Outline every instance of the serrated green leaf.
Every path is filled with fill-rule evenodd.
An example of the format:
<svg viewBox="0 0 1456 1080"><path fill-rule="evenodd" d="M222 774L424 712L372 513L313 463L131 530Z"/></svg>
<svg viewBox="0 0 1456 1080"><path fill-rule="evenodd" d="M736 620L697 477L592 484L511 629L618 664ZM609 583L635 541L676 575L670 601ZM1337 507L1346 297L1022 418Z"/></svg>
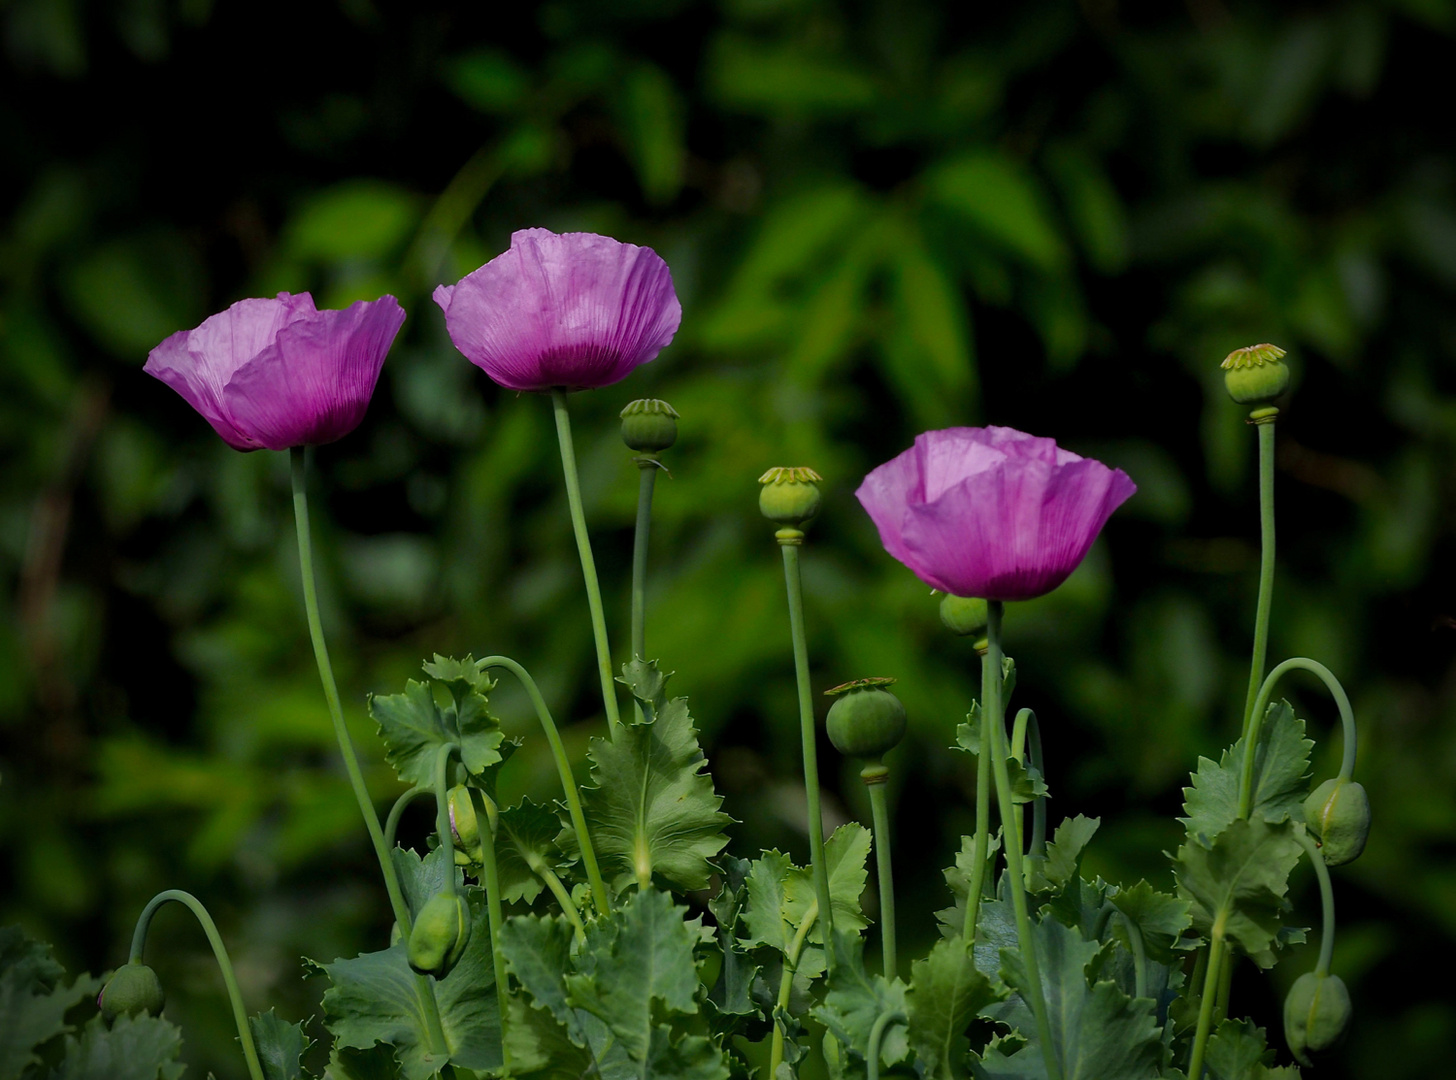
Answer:
<svg viewBox="0 0 1456 1080"><path fill-rule="evenodd" d="M1258 819L1234 821L1215 838L1210 848L1190 839L1178 852L1177 877L1180 895L1191 901L1192 924L1200 933L1233 941L1253 957L1272 947L1278 930L1289 873L1298 862L1303 850L1293 835L1294 825L1287 821L1274 825Z"/></svg>
<svg viewBox="0 0 1456 1080"><path fill-rule="evenodd" d="M544 888L539 868L555 868L562 858L554 840L563 827L554 810L524 797L521 802L499 813L496 848L497 869L502 901L506 903L532 903Z"/></svg>
<svg viewBox="0 0 1456 1080"><path fill-rule="evenodd" d="M932 1080L956 1080L966 1076L966 1056L970 1045L966 1033L971 1020L984 1008L1002 996L976 967L963 938L937 940L926 958L914 962L910 987L906 996L909 1038L923 1075Z"/></svg>
<svg viewBox="0 0 1456 1080"><path fill-rule="evenodd" d="M393 1046L403 1080L424 1080L449 1062L471 1069L493 1069L501 1065L501 1040L488 932L481 889L465 889L472 913L472 934L464 955L444 980L434 980L435 995L447 1044L445 1053L433 1053L421 1001L422 981L408 966L405 941L385 950L315 966L328 975L332 984L322 997L328 1029L335 1035L335 1046L365 1050L380 1042Z"/></svg>
<svg viewBox="0 0 1456 1080"><path fill-rule="evenodd" d="M869 1033L876 1019L886 1012L907 1012L906 985L898 979L887 980L884 975L867 975L863 962L863 939L857 934L847 934L835 929L836 965L829 979L823 1005L812 1012L852 1055L853 1059L861 1062L867 1059ZM884 1031L880 1049L881 1064L889 1066L905 1060L909 1054L909 1043L904 1024L893 1024Z"/></svg>
<svg viewBox="0 0 1456 1080"><path fill-rule="evenodd" d="M970 882L974 865L974 836L961 836L961 847L956 856L955 865L944 869L942 873L954 899L953 907L936 911L942 937L953 938L963 935ZM983 878L983 899L985 894L985 885L995 882L994 865L1002 842L998 832L988 837L987 856L987 866ZM995 971L996 967L994 962L989 970Z"/></svg>
<svg viewBox="0 0 1456 1080"><path fill-rule="evenodd" d="M265 1080L301 1080L304 1076L301 1059L313 1042L304 1034L302 1023L289 1023L276 1014L276 1009L271 1010L249 1017L249 1027L255 1043Z"/></svg>
<svg viewBox="0 0 1456 1080"><path fill-rule="evenodd" d="M1305 722L1296 716L1286 700L1269 704L1260 730L1255 759L1254 790L1249 816L1275 823L1290 819L1303 821L1302 802L1308 792L1309 754L1313 744L1305 735ZM1243 736L1215 762L1201 756L1190 787L1184 789L1186 817L1180 818L1188 834L1206 845L1237 817L1245 741Z"/></svg>
<svg viewBox="0 0 1456 1080"><path fill-rule="evenodd" d="M452 878L458 886L464 883L461 869L446 861L443 847L439 847L422 857L411 849L396 846L392 853L392 859L405 901L412 918L418 915L429 899L445 889L447 883Z"/></svg>
<svg viewBox="0 0 1456 1080"><path fill-rule="evenodd" d="M1276 1053L1267 1047L1265 1030L1248 1020L1224 1019L1217 1027L1208 1040L1205 1061L1205 1080L1299 1080L1299 1069L1292 1067L1272 1068Z"/></svg>
<svg viewBox="0 0 1456 1080"><path fill-rule="evenodd" d="M577 959L578 972L565 977L570 1004L595 1016L607 1025L633 1061L646 1062L654 1044L654 1018L673 1013L697 1013L696 995L699 985L693 951L697 939L684 920L686 909L675 907L669 894L650 889L633 894L610 917L593 923Z"/></svg>
<svg viewBox="0 0 1456 1080"><path fill-rule="evenodd" d="M624 680L642 705L645 721L614 726L609 739L593 738L589 751L594 786L583 790L584 809L600 864L619 890L647 880L655 873L682 890L706 889L713 869L712 860L728 842L722 830L733 819L719 810L722 800L716 793L684 698L665 699L665 678L655 663L633 662L624 666ZM557 840L564 850L574 854L574 839L567 829Z"/></svg>
<svg viewBox="0 0 1456 1080"><path fill-rule="evenodd" d="M504 761L500 746L505 739L498 722L489 712L487 695L495 682L475 672L472 657L459 660L437 656L423 668L435 680L433 685L410 680L402 694L369 696L369 711L385 744L386 756L403 782L417 786L433 787L436 751L452 741L460 747L461 761L472 776ZM444 688L451 700L443 708L436 701L434 685Z"/></svg>
<svg viewBox="0 0 1456 1080"><path fill-rule="evenodd" d="M758 1018L762 1012L752 1000L752 984L760 969L752 961L744 943L738 938L738 926L747 906L747 881L752 865L747 860L728 858L723 861L722 885L718 895L708 904L717 926L717 939L722 958L722 966L717 980L709 995L705 1008L711 1015L729 1021L726 1030L735 1029L743 1017Z"/></svg>
<svg viewBox="0 0 1456 1080"><path fill-rule="evenodd" d="M513 996L509 1003L509 1026L506 1039L506 1053L511 1063L511 1075L522 1080L579 1080L593 1072L594 1062L591 1053L571 1040L565 1027L556 1020L547 1009L530 1006L521 996Z"/></svg>
<svg viewBox="0 0 1456 1080"><path fill-rule="evenodd" d="M0 1016L5 1019L0 1025L0 1077L18 1077L27 1066L39 1060L33 1051L44 1042L73 1029L64 1021L65 1013L82 999L96 994L103 984L101 980L82 974L68 986L63 983L64 968L53 959L50 946L28 939L18 927L0 927Z"/></svg>
<svg viewBox="0 0 1456 1080"><path fill-rule="evenodd" d="M579 1013L572 1007L567 994L565 975L572 968L571 949L573 930L565 916L545 916L525 915L505 920L500 937L500 946L512 973L538 1005L548 1010L564 1027L575 1045L588 1047L588 1036Z"/></svg>
<svg viewBox="0 0 1456 1080"><path fill-rule="evenodd" d="M63 1060L51 1075L50 1080L176 1080L184 1073L184 1066L178 1059L183 1041L180 1028L159 1017L122 1015L108 1027L101 1016L97 1014L84 1026L79 1037L67 1035Z"/></svg>
<svg viewBox="0 0 1456 1080"><path fill-rule="evenodd" d="M322 1080L398 1080L400 1073L391 1047L382 1044L367 1050L333 1047Z"/></svg>
<svg viewBox="0 0 1456 1080"><path fill-rule="evenodd" d="M1148 957L1167 965L1180 961L1176 947L1183 933L1191 924L1191 904L1189 900L1158 891L1145 881L1141 880L1132 887L1121 889L1109 898L1115 907L1134 924L1141 933Z"/></svg>
<svg viewBox="0 0 1456 1080"><path fill-rule="evenodd" d="M1088 971L1106 946L1082 938L1077 932L1053 919L1044 919L1034 926L1034 938L1043 996L1047 1003L1053 1047L1064 1080L1154 1080L1159 1075L1162 1047L1150 1000L1130 998L1109 981L1089 982ZM1042 1050L1034 1029L1021 1031L1030 1041L1014 1055L1005 1056L999 1048L990 1050L974 1068L976 1076L1041 1078L1046 1076ZM1031 983L1021 953L1009 949L1002 952L1002 979L1024 997L1030 994Z"/></svg>
<svg viewBox="0 0 1456 1080"><path fill-rule="evenodd" d="M771 850L753 864L747 883L748 905L744 921L750 933L746 943L769 945L785 956L790 955L795 933L817 899L811 869L794 866L784 854ZM872 840L870 832L858 823L848 823L835 830L824 847L835 931L856 932L868 926L859 903L867 881L866 863ZM821 921L816 918L806 940L822 946Z"/></svg>
<svg viewBox="0 0 1456 1080"><path fill-rule="evenodd" d="M1055 831L1053 840L1048 844L1045 859L1028 860L1030 880L1027 885L1033 893L1060 891L1077 873L1082 854L1100 825L1100 819L1079 815L1061 822Z"/></svg>
<svg viewBox="0 0 1456 1080"><path fill-rule="evenodd" d="M1008 749L1006 760L1013 801L1019 805L1028 803L1038 798L1046 797L1049 793L1041 771L1034 766L1028 767L1010 754ZM979 756L981 714L977 703L973 705L966 722L957 726L957 743L951 748L960 750L974 756Z"/></svg>

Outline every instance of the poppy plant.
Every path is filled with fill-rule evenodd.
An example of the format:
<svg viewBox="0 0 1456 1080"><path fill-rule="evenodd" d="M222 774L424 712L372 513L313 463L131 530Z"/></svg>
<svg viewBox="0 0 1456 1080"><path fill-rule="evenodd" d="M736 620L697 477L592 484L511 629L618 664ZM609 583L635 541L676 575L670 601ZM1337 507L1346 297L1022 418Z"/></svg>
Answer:
<svg viewBox="0 0 1456 1080"><path fill-rule="evenodd" d="M1029 599L1052 591L1079 565L1111 513L1137 489L1125 472L1059 448L1054 441L1003 427L960 427L928 432L918 436L913 447L869 473L855 494L876 525L884 548L932 587L955 595L1005 601Z"/></svg>
<svg viewBox="0 0 1456 1080"><path fill-rule="evenodd" d="M309 293L284 293L273 299L244 299L191 330L176 332L152 350L143 369L177 391L235 450L248 451L263 448L278 450L333 442L348 434L363 420L386 355L406 315L393 295L355 303L342 310L317 310Z"/></svg>
<svg viewBox="0 0 1456 1080"><path fill-rule="evenodd" d="M668 265L652 250L591 233L558 234L535 227L513 233L510 249L462 279L456 286L439 285L433 297L444 312L448 333L458 349L500 385L519 391L596 388L616 383L653 358L672 340L682 318Z"/></svg>

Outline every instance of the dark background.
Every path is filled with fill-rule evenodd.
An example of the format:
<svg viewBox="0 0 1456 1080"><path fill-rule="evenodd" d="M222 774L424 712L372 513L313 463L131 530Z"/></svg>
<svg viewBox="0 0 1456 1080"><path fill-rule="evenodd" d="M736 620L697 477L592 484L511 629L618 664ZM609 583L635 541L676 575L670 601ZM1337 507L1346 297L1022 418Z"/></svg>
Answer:
<svg viewBox="0 0 1456 1080"><path fill-rule="evenodd" d="M674 345L621 385L572 398L586 494L615 640L624 639L635 475L614 416L631 397L664 396L683 416L657 501L648 641L692 700L742 854L769 845L804 853L793 685L776 548L755 506L757 476L768 466L810 464L826 477L826 506L804 552L815 688L870 674L898 675L913 735L893 757L902 936L919 952L946 897L939 875L970 823L971 761L945 749L977 686L966 644L943 632L925 588L883 552L852 494L862 475L932 426L1000 422L1126 467L1140 486L1081 570L1052 596L1011 609L1007 639L1046 734L1053 820L1080 811L1104 817L1086 870L1166 886L1186 772L1233 740L1244 696L1258 552L1252 430L1222 391L1217 364L1230 349L1268 339L1288 348L1296 382L1278 429L1280 556L1270 660L1308 654L1335 669L1354 697L1376 827L1363 860L1334 872L1341 921L1334 963L1356 1000L1354 1034L1325 1076L1432 1077L1449 1068L1456 1000L1456 750L1452 567L1456 549L1456 163L1448 114L1456 2L1425 0L1312 4L743 0L489 4L10 0L0 5L0 583L0 918L50 938L73 970L121 963L136 911L157 888L186 887L210 904L230 943L250 1008L316 1015L322 980L301 980L300 955L326 960L380 944L388 910L334 747L301 613L284 454L237 454L140 365L157 342L241 297L311 289L322 307L393 292L411 313L362 428L317 455L315 509L326 620L350 716L382 806L397 790L362 707L366 691L396 691L430 652L508 652L534 670L578 754L602 723L588 628L546 402L500 391L453 350L428 292L503 251L514 228L587 229L654 246L671 264L686 314ZM220 983L201 935L177 909L157 919L150 947L198 1075L242 1076ZM551 797L554 776L522 696L503 681L497 711L530 742L505 776L509 792ZM1281 991L1315 960L1311 943L1269 977L1241 969L1234 1004L1278 1033ZM1316 779L1336 770L1335 711L1315 685L1285 684L1319 739ZM868 817L858 780L825 746L834 814ZM1318 922L1311 874L1294 879L1298 921ZM403 830L416 841L430 826L422 809Z"/></svg>

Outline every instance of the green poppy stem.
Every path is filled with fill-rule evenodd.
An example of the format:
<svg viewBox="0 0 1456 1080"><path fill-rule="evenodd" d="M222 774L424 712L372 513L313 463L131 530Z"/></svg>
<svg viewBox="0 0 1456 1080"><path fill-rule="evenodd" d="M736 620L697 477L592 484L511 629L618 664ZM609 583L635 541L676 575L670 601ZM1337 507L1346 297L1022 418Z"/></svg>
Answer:
<svg viewBox="0 0 1456 1080"><path fill-rule="evenodd" d="M264 1074L252 1034L247 1014L227 949L213 920L204 905L192 894L179 890L166 890L153 897L143 909L137 920L131 945L130 962L141 963L151 921L156 911L168 902L177 902L188 908L199 922L211 946L226 988L247 1067L252 1080L264 1080Z"/></svg>
<svg viewBox="0 0 1456 1080"><path fill-rule="evenodd" d="M817 758L816 733L806 637L799 555L804 533L798 529L784 528L776 533L783 559L798 696L801 742L807 809L807 822L814 880L826 957L826 970L832 974L834 966L832 905L825 854Z"/></svg>
<svg viewBox="0 0 1456 1080"><path fill-rule="evenodd" d="M412 917L400 887L397 873L376 811L367 789L343 715L341 703L321 624L313 565L307 494L308 457L303 447L290 449L291 478L302 586L307 620L317 664L335 734L351 785L377 857L395 919L403 934L408 935L412 926ZM417 976L415 989L428 1030L431 1052L439 1054L449 1053L433 988L425 976Z"/></svg>
<svg viewBox="0 0 1456 1080"><path fill-rule="evenodd" d="M886 793L887 768L883 764L875 763L865 767L860 774L867 787L872 815L873 835L880 903L882 946L882 967L885 978L892 979L898 974L895 901L891 849L891 832Z"/></svg>
<svg viewBox="0 0 1456 1080"><path fill-rule="evenodd" d="M976 812L976 827L972 870L968 886L967 904L962 936L968 948L973 948L974 944L988 858L990 818L990 804L993 787L990 726L982 709L977 767ZM987 647L981 654L982 704L986 703L993 692L993 682L998 701L1002 672L999 664L992 668Z"/></svg>
<svg viewBox="0 0 1456 1080"><path fill-rule="evenodd" d="M1245 729L1245 745L1240 784L1239 815L1246 819L1251 811L1257 748L1261 726L1276 684L1288 671L1303 670L1315 675L1323 682L1335 701L1341 718L1343 738L1340 778L1349 780L1353 773L1357 750L1357 731L1352 705L1341 683L1328 668L1316 661L1302 657L1294 657L1281 662L1268 675L1261 686Z"/></svg>
<svg viewBox="0 0 1456 1080"><path fill-rule="evenodd" d="M396 845L397 830L404 811L417 798L433 794L432 790L428 787L418 786L410 789L402 794L393 805L386 819L384 827L384 833L387 846L392 850Z"/></svg>
<svg viewBox="0 0 1456 1080"><path fill-rule="evenodd" d="M1191 1051L1188 1075L1189 1080L1202 1080L1204 1058L1206 1047L1212 1028L1218 988L1226 955L1225 945L1222 930L1215 925L1209 949L1195 1037Z"/></svg>
<svg viewBox="0 0 1456 1080"><path fill-rule="evenodd" d="M811 904L797 927L788 952L784 959L783 968L773 1019L774 1026L771 1042L769 1077L776 1077L783 1059L785 1036L781 1016L788 1008L794 976L802 949L810 930L815 923L820 909L816 899ZM832 950L832 945L825 952Z"/></svg>
<svg viewBox="0 0 1456 1080"><path fill-rule="evenodd" d="M631 649L634 658L646 661L645 628L645 601L647 566L652 506L656 475L660 467L655 458L645 457L638 460L639 474L639 491L634 536L632 573L631 624Z"/></svg>
<svg viewBox="0 0 1456 1080"><path fill-rule="evenodd" d="M1015 835L1016 812L1007 763L1007 751L1001 695L1002 639L1003 603L991 600L988 604L988 651L986 659L996 674L990 682L982 720L990 731L992 765L1003 828L1003 839L1019 946L1029 985L1027 989L1032 999L1029 1003L1035 1018L1048 1080L1061 1080L1062 1072L1052 1039L1050 1020L1041 982L1030 915L1026 895L1022 851Z"/></svg>
<svg viewBox="0 0 1456 1080"><path fill-rule="evenodd" d="M581 562L594 638L603 703L610 729L621 723L617 699L600 586L585 520L565 390L557 388L550 390L571 520Z"/></svg>
<svg viewBox="0 0 1456 1080"><path fill-rule="evenodd" d="M879 1080L881 1046L884 1034L891 1024L906 1022L907 1018L903 1011L895 1010L880 1014L873 1023L869 1034L866 1057L867 1067L867 1080Z"/></svg>
<svg viewBox="0 0 1456 1080"><path fill-rule="evenodd" d="M504 923L496 853L494 821L499 817L493 802L489 800L486 827L480 831L482 862L482 882L486 891L489 936L501 1034L503 1057L507 1045L509 986L504 955L499 942L499 932ZM510 1072L508 1059L505 1063L507 1076Z"/></svg>
<svg viewBox="0 0 1456 1080"><path fill-rule="evenodd" d="M477 669L483 672L493 668L502 668L512 673L523 685L536 712L554 758L595 904L601 915L610 911L609 895L602 877L569 758L554 720L534 679L524 667L509 657L494 654L477 661Z"/></svg>
<svg viewBox="0 0 1456 1080"><path fill-rule="evenodd" d="M1321 946L1315 973L1320 979L1328 976L1332 960L1335 931L1334 893L1327 865L1317 845L1304 829L1297 829L1295 834L1297 839L1303 847L1315 871L1321 893L1322 911Z"/></svg>

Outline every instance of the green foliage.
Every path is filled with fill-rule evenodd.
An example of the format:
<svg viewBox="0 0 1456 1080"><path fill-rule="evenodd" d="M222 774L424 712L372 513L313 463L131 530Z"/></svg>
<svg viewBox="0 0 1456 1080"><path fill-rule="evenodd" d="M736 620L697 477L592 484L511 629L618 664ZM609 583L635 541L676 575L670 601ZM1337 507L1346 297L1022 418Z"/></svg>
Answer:
<svg viewBox="0 0 1456 1080"><path fill-rule="evenodd" d="M1257 819L1236 821L1217 835L1210 848L1190 839L1177 853L1179 894L1190 902L1192 925L1202 935L1235 943L1262 966L1273 966L1272 952L1281 926L1289 875L1303 852L1292 833L1296 826L1288 821L1276 824Z"/></svg>
<svg viewBox="0 0 1456 1080"><path fill-rule="evenodd" d="M786 855L771 850L753 863L747 879L746 944L770 946L791 960L797 955L796 940L811 910L817 915L802 940L824 944L811 868L794 866ZM867 925L859 902L867 880L866 862L871 844L871 831L855 823L838 828L824 844L835 932L857 932Z"/></svg>
<svg viewBox="0 0 1456 1080"><path fill-rule="evenodd" d="M851 1060L863 1063L868 1056L868 1040L875 1021L884 1013L907 1013L907 986L898 979L888 980L882 975L869 975L865 970L863 960L864 943L858 934L845 934L835 929L836 965L828 979L823 1005L814 1010L814 1016L840 1041ZM887 1027L880 1045L880 1057L883 1065L892 1066L906 1059L911 1051L904 1023L897 1023Z"/></svg>
<svg viewBox="0 0 1456 1080"><path fill-rule="evenodd" d="M966 1077L967 1054L970 1044L965 1032L974 1016L1001 995L977 968L963 938L936 941L927 957L913 963L911 983L906 997L909 1038L924 1076L938 1080Z"/></svg>
<svg viewBox="0 0 1456 1080"><path fill-rule="evenodd" d="M556 814L550 809L525 798L518 804L500 812L496 846L497 870L503 903L532 903L545 887L537 868L558 869L563 861L555 840L563 827Z"/></svg>
<svg viewBox="0 0 1456 1080"><path fill-rule="evenodd" d="M646 883L654 873L684 890L706 888L715 857L728 842L722 829L732 820L719 810L722 801L715 791L684 697L666 699L666 678L654 662L635 661L625 666L623 679L643 707L644 721L617 725L607 739L593 738L589 752L593 785L582 792L585 813L603 872L615 874L614 883L619 890L633 882ZM558 842L567 847L571 843L568 829Z"/></svg>
<svg viewBox="0 0 1456 1080"><path fill-rule="evenodd" d="M0 1027L0 1078L20 1077L31 1066L40 1062L35 1049L73 1029L66 1021L66 1014L75 1004L99 991L102 981L86 975L79 976L68 985L63 981L64 970L53 958L49 946L27 939L18 927L0 927L0 1015L5 1021Z"/></svg>
<svg viewBox="0 0 1456 1080"><path fill-rule="evenodd" d="M1077 875L1083 852L1100 826L1100 819L1079 815L1063 821L1057 828L1052 841L1048 844L1045 858L1028 859L1028 887L1032 892L1059 891Z"/></svg>
<svg viewBox="0 0 1456 1080"><path fill-rule="evenodd" d="M1034 938L1042 989L1048 1005L1055 1053L1065 1080L1093 1080L1114 1076L1130 1080L1156 1080L1162 1062L1162 1045L1150 1000L1129 998L1111 982L1096 980L1095 973L1107 947L1082 939L1078 933L1055 920L1043 919L1034 926ZM975 1066L976 1076L1037 1078L1046 1076L1040 1045L1030 1029L1022 1029L1030 1042L1012 1056L993 1048ZM1002 979L1022 996L1028 995L1031 985L1022 956L1006 949L1002 955Z"/></svg>
<svg viewBox="0 0 1456 1080"><path fill-rule="evenodd" d="M94 1016L83 1028L79 1037L67 1035L62 1063L51 1075L50 1080L179 1080L185 1070L178 1058L182 1047L182 1031L159 1016L120 1016L108 1027L100 1016Z"/></svg>
<svg viewBox="0 0 1456 1080"><path fill-rule="evenodd" d="M410 679L403 694L369 696L369 712L379 726L387 756L403 783L433 788L436 751L452 742L459 746L461 759L469 773L478 775L503 761L502 747L505 737L489 710L488 694L495 684L488 676L477 672L472 658L467 656L463 661L437 656L422 666L433 682L424 684ZM450 701L442 707L436 700L436 686L444 689Z"/></svg>
<svg viewBox="0 0 1456 1080"><path fill-rule="evenodd" d="M266 1012L249 1017L249 1027L255 1043L266 1080L302 1080L306 1076L301 1063L313 1041L304 1034L303 1024L287 1022L277 1015L276 1010L271 1008Z"/></svg>
<svg viewBox="0 0 1456 1080"><path fill-rule="evenodd" d="M1314 743L1306 737L1304 721L1296 716L1287 701L1271 703L1261 724L1255 758L1250 815L1274 823L1290 819L1303 821L1302 802L1308 793L1309 755ZM1239 817L1240 786L1246 742L1242 737L1224 753L1217 764L1201 756L1191 787L1185 789L1185 815L1182 820L1190 835L1207 844Z"/></svg>
<svg viewBox="0 0 1456 1080"><path fill-rule="evenodd" d="M1275 1053L1266 1046L1265 1031L1249 1021L1226 1019L1219 1023L1209 1040L1206 1062L1206 1076L1213 1080L1299 1080L1299 1071L1295 1066L1273 1067Z"/></svg>

